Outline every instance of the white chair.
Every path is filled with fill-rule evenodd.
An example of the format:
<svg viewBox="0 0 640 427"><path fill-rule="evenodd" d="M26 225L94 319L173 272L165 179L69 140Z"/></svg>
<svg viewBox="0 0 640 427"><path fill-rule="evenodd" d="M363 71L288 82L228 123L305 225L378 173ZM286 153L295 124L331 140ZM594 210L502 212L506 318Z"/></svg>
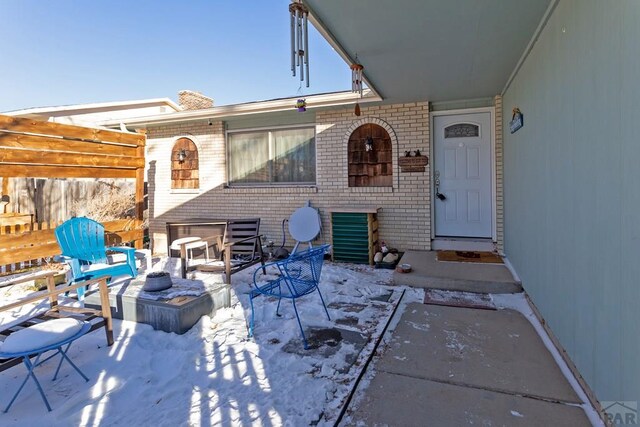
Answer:
<svg viewBox="0 0 640 427"><path fill-rule="evenodd" d="M294 254L301 243L308 243L309 248L312 248L312 242L318 235L321 231L321 219L318 211L310 206L309 200L305 206L293 212L288 221L289 233L296 241L296 243L291 253Z"/></svg>
<svg viewBox="0 0 640 427"><path fill-rule="evenodd" d="M182 246L184 246L185 252L185 264L188 264L190 258L193 259L193 249L202 249L204 252L206 262L209 262L209 245L207 241L203 240L199 237L183 237L185 238L180 238L173 241L170 247L171 250L176 250L180 251L182 257Z"/></svg>

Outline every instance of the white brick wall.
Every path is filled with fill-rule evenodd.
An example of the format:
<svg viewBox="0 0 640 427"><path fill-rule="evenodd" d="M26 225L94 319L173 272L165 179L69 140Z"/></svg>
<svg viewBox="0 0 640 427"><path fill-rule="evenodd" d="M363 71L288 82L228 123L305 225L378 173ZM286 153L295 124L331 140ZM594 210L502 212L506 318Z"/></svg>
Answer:
<svg viewBox="0 0 640 427"><path fill-rule="evenodd" d="M361 117L355 117L352 106L316 112L316 145L317 149L316 186L276 188L225 188L226 178L224 124L218 121L209 126L206 120L152 127L148 129L147 160L150 164L149 179L150 232L154 242L154 251L162 254L166 249L165 222L191 218L238 218L261 217L261 233L279 245L281 240L281 221L308 200L321 212L325 240L329 241L329 208L335 207L379 206L380 238L392 246L401 249L430 249L430 199L429 165L423 173L399 173L397 158L407 150L429 153L429 115L427 102L386 105L361 108ZM393 187L348 188L347 140L350 134L357 126L371 121L386 128L392 138L393 148ZM200 160L200 191L170 190L170 155L173 144L179 137L190 137L198 147ZM293 243L288 235L288 243Z"/></svg>

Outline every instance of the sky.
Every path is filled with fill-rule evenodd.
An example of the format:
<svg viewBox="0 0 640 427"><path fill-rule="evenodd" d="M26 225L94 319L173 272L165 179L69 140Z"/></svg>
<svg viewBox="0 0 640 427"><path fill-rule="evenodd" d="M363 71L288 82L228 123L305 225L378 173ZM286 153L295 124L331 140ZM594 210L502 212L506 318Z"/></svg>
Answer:
<svg viewBox="0 0 640 427"><path fill-rule="evenodd" d="M84 0L0 0L0 38L2 45L0 52L0 112L33 107L168 97L176 101L178 91L186 89L197 91L214 98L215 105L221 105L350 89L350 71L347 65L323 38L310 25L309 44L311 86L307 88L291 75L288 0L174 0Z"/></svg>

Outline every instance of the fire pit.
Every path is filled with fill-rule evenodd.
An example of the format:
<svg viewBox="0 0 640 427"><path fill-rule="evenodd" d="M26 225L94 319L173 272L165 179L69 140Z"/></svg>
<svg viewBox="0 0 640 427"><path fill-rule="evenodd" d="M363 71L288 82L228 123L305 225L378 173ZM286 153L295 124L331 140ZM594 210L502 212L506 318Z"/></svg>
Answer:
<svg viewBox="0 0 640 427"><path fill-rule="evenodd" d="M168 289L172 287L172 281L169 273L165 272L152 272L147 275L145 281L143 288L144 291L149 292L155 292L164 290Z"/></svg>

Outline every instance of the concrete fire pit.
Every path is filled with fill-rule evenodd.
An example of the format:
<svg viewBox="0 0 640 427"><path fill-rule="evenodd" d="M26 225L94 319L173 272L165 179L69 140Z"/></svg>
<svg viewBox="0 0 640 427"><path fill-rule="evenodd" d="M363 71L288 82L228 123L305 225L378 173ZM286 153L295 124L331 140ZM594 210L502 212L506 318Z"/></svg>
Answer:
<svg viewBox="0 0 640 427"><path fill-rule="evenodd" d="M109 289L109 300L112 314L114 318L149 324L155 329L180 334L187 332L204 315L213 315L218 309L230 306L230 285L222 283L206 283L200 280L189 280L167 276L173 286L157 291L145 291L147 279L145 275L137 278L125 280L121 282L116 281ZM100 299L98 291L90 291L85 298L85 306L100 309ZM165 287L167 278L164 278L160 284Z"/></svg>

